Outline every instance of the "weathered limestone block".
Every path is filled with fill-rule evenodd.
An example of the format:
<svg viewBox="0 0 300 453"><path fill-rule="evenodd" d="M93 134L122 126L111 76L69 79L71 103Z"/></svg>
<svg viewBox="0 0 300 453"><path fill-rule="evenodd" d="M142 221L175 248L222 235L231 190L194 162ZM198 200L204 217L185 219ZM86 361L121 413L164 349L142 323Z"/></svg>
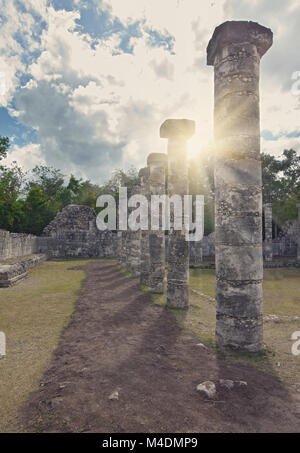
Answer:
<svg viewBox="0 0 300 453"><path fill-rule="evenodd" d="M272 203L268 203L264 205L264 225L265 233L264 250L265 260L268 261L272 261L273 257L273 251L272 246L273 248L272 237Z"/></svg>
<svg viewBox="0 0 300 453"><path fill-rule="evenodd" d="M5 230L0 230L0 260L19 257L33 254L38 252L38 237L30 234L20 233L11 233Z"/></svg>
<svg viewBox="0 0 300 453"><path fill-rule="evenodd" d="M141 252L140 279L140 284L146 286L150 286L150 258L149 241L150 215L150 209L149 178L149 167L145 167L140 170L139 175L141 183L141 193L147 198L148 202L148 223L149 229L141 231Z"/></svg>
<svg viewBox="0 0 300 453"><path fill-rule="evenodd" d="M155 293L164 293L165 263L165 232L162 228L162 219L160 213L158 221L160 226L159 230L150 230L149 235L149 245L150 267L150 275L149 282L150 290ZM165 185L165 176L167 161L167 155L162 153L152 153L148 156L147 163L149 170L149 192L150 196L155 195L165 195L166 190Z"/></svg>
<svg viewBox="0 0 300 453"><path fill-rule="evenodd" d="M91 230L91 224L96 223L96 215L95 211L91 207L82 205L68 205L62 209L43 231L43 236L56 236L59 231L70 230L78 231L83 230ZM94 224L94 230L96 227Z"/></svg>
<svg viewBox="0 0 300 453"><path fill-rule="evenodd" d="M195 128L195 122L187 119L169 119L164 122L160 129L160 138L168 138L168 193L169 197L176 194L181 196L183 201L183 196L188 194L188 180L187 157L186 153L187 141L194 134ZM175 230L172 222L174 215L171 209L171 225L168 240L168 263L167 286L167 305L171 307L187 308L189 304L189 289L188 285L189 277L189 243L186 239L186 231L183 220L184 214L181 216L183 226L181 230Z"/></svg>
<svg viewBox="0 0 300 453"><path fill-rule="evenodd" d="M101 258L110 257L116 257L118 252L117 247L118 242L116 233L112 231L106 230L102 231L98 230L96 223L96 214L95 210L88 206L76 205L68 205L62 209L48 226L44 229L42 237L38 238L38 247L39 251L46 253L51 257L97 257Z"/></svg>
<svg viewBox="0 0 300 453"><path fill-rule="evenodd" d="M46 254L37 254L26 258L20 259L14 263L10 264L0 264L0 287L8 287L18 282L27 276L27 270L46 260Z"/></svg>
<svg viewBox="0 0 300 453"><path fill-rule="evenodd" d="M214 119L215 151L215 180L216 194L215 205L216 221L215 242L216 264L216 339L219 346L239 349L254 352L261 350L263 343L262 310L262 288L263 270L262 247L262 211L260 145L259 90L259 69L260 59L272 44L272 31L256 23L244 21L233 21L224 23L216 28L207 48L207 64L214 66L215 94Z"/></svg>

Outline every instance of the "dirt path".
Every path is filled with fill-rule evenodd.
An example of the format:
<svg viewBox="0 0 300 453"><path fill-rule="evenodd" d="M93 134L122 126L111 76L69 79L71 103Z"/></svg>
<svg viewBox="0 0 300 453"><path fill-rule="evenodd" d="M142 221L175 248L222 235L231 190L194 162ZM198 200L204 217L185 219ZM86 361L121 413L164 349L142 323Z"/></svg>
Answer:
<svg viewBox="0 0 300 453"><path fill-rule="evenodd" d="M243 432L300 432L300 403L274 378L254 368L228 365L213 352L197 346L198 339L180 329L171 313L164 308L153 304L149 296L140 290L136 279L129 279L111 262L91 262L85 266L87 275L80 292L76 310L68 327L65 331L51 363L42 380L39 390L31 394L21 413L22 430L49 432ZM196 391L196 386L206 380L216 381L220 379L247 380L247 387L237 387L231 390L225 390L217 386L218 396L216 401L210 401ZM115 390L119 395L119 399L108 399Z"/></svg>

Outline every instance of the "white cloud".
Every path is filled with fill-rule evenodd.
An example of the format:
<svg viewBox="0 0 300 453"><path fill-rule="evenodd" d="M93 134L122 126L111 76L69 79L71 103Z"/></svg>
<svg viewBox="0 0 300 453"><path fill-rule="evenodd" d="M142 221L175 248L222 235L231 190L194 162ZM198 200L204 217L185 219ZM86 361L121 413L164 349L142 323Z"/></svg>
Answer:
<svg viewBox="0 0 300 453"><path fill-rule="evenodd" d="M299 137L297 138L293 138L285 136L283 136L275 140L265 140L263 137L261 140L261 148L262 152L266 152L273 155L277 157L280 157L285 149L293 149L300 153L300 142Z"/></svg>
<svg viewBox="0 0 300 453"><path fill-rule="evenodd" d="M16 107L11 110L25 124L36 129L40 143L39 154L42 159L66 172L98 180L108 178L112 168L134 165L143 167L150 152L166 152L166 141L159 138L159 126L168 117L184 117L196 120L196 134L189 144L190 153L194 155L211 140L213 128L213 68L206 66L206 47L215 27L227 19L253 19L274 29L274 46L262 60L261 89L261 128L269 130L275 135L287 134L299 129L298 100L290 92L280 78L296 64L293 60L297 48L290 50L292 38L296 44L298 38L294 35L298 21L296 17L297 1L285 2L284 21L281 14L275 12L270 2L237 1L161 0L105 0L104 5L126 25L140 20L141 37L130 39L134 49L133 54L119 52L120 37L117 33L91 46L91 38L76 31L76 21L79 17L79 11L56 10L45 6L45 1L30 0L27 4L40 13L48 26L42 32L40 45L31 37L30 31L34 25L32 15L18 12L9 2L5 2L10 21L0 33L7 33L7 49L2 66L9 72L10 90L5 99L6 104L14 92ZM19 29L24 22L25 34L32 49L39 47L41 54L26 70L33 78L26 87L16 92L16 70L25 68L21 58L23 50L13 37L15 28ZM150 47L148 29L157 31L174 39L174 54L163 47ZM277 153L284 141L280 139L276 142L262 142L269 152ZM286 68L280 64L280 57L289 62ZM100 9L101 1L92 0ZM297 145L299 139L294 139L293 144ZM273 68L278 68L279 76Z"/></svg>
<svg viewBox="0 0 300 453"><path fill-rule="evenodd" d="M15 161L22 167L25 171L30 170L37 165L45 165L45 161L41 153L39 144L30 144L23 146L13 145L6 159L5 160L5 164L10 164Z"/></svg>

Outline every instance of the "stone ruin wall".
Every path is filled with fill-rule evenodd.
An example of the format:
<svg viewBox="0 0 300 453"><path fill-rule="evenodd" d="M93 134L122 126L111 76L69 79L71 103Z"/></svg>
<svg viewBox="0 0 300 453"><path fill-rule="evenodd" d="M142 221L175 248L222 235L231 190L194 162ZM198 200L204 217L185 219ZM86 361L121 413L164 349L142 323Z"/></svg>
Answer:
<svg viewBox="0 0 300 453"><path fill-rule="evenodd" d="M94 210L88 206L68 205L61 211L57 215L53 221L44 229L43 234L39 239L39 252L47 254L49 258L78 257L92 258L93 257L100 258L113 257L117 256L117 234L110 231L98 231L96 224L96 214Z"/></svg>
<svg viewBox="0 0 300 453"><path fill-rule="evenodd" d="M51 257L70 257L74 256L81 257L117 257L117 234L109 232L101 232L96 228L95 219L95 215L91 218L87 219L83 219L83 223L78 224L78 218L72 227L69 217L62 210L57 216L45 229L43 236L38 237L22 233L11 233L4 230L0 230L0 260L4 260L8 259L21 257L37 253L44 253ZM278 256L295 257L297 254L297 247L295 231L298 222L287 222L280 237L273 239L273 255ZM215 247L214 240L215 236L214 232L202 238L202 247L203 259L208 258L213 258L215 253ZM191 262L195 261L195 242L190 242L190 254ZM166 236L166 254L168 247L168 236ZM66 216L69 220L66 224Z"/></svg>
<svg viewBox="0 0 300 453"><path fill-rule="evenodd" d="M3 260L20 257L33 254L38 253L38 240L37 236L20 233L11 233L4 230L0 230L0 260Z"/></svg>
<svg viewBox="0 0 300 453"><path fill-rule="evenodd" d="M45 254L48 258L89 257L103 258L117 256L117 234L109 231L99 231L96 226L96 213L92 208L85 206L69 205L59 212L53 221L45 228L42 236L38 237L33 235L13 233L4 230L0 230L0 260L4 261L8 259L21 257L33 254Z"/></svg>

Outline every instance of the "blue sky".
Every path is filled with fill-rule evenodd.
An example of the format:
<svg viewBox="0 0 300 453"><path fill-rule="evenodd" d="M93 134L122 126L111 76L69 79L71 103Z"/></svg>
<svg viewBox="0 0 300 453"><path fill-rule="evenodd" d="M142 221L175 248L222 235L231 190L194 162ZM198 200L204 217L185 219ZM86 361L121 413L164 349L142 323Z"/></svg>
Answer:
<svg viewBox="0 0 300 453"><path fill-rule="evenodd" d="M197 132L189 145L190 156L203 152L210 146L213 135L213 69L206 66L206 47L215 27L226 20L254 20L272 29L274 33L274 44L261 62L261 110L262 150L279 156L285 148L293 147L300 152L299 97L292 92L292 74L300 70L299 53L300 4L298 0L278 1L258 0L220 0L216 2L192 0L106 0L0 0L1 47L0 56L0 135L9 135L12 144L8 162L15 160L28 170L38 163L58 167L67 175L71 173L98 182L108 179L113 168L144 167L148 153L155 151L166 152L166 143L158 137L159 126L168 117L184 117L196 120Z"/></svg>

